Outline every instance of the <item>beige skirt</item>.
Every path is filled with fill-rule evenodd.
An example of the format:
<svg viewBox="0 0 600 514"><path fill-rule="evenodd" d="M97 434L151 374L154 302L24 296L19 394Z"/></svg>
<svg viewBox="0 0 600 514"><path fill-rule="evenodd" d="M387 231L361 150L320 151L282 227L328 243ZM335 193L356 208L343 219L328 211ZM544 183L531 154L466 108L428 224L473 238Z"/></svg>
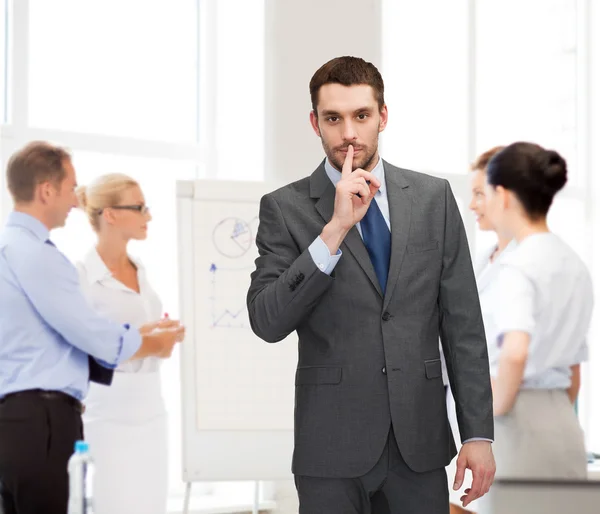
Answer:
<svg viewBox="0 0 600 514"><path fill-rule="evenodd" d="M583 432L566 391L558 389L522 389L518 395L513 408L507 415L494 417L494 442L492 447L496 461L496 478L559 479L587 479L587 462ZM447 469L450 492L450 502L459 505L465 488L471 486L471 476L468 472L462 491L452 491L452 483L456 469L456 457ZM467 507L474 512L484 512L487 495ZM449 401L449 418L454 434L458 433L453 401Z"/></svg>
<svg viewBox="0 0 600 514"><path fill-rule="evenodd" d="M587 479L587 463L584 438L575 410L569 399L566 391L559 389L524 389L519 392L514 407L507 415L494 417L495 441L493 447L496 460L496 478Z"/></svg>

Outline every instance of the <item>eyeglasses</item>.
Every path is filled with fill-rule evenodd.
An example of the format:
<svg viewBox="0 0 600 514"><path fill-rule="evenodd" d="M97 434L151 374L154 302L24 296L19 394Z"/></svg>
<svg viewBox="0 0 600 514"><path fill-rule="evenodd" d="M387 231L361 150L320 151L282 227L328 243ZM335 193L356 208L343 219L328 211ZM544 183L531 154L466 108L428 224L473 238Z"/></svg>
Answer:
<svg viewBox="0 0 600 514"><path fill-rule="evenodd" d="M144 215L148 213L149 213L150 209L148 206L144 205L117 205L113 206L108 207L110 208L120 210L127 210L136 211ZM100 209L102 210L99 210L98 215L102 213L104 209Z"/></svg>

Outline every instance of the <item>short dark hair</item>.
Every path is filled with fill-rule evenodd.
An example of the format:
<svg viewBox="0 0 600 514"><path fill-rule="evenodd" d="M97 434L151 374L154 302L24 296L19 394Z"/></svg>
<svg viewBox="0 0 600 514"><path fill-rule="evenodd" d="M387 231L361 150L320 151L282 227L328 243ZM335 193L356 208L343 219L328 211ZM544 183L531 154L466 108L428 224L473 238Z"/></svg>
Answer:
<svg viewBox="0 0 600 514"><path fill-rule="evenodd" d="M548 150L536 144L524 142L517 142L510 145L492 157L487 167L487 177L488 183L494 186L501 186L515 193L530 218L536 220L545 217L548 212L556 193L562 189L567 181L567 165L563 157L553 150Z"/></svg>
<svg viewBox="0 0 600 514"><path fill-rule="evenodd" d="M506 147L504 146L496 146L479 155L475 161L471 165L471 171L485 171L492 157L500 151Z"/></svg>
<svg viewBox="0 0 600 514"><path fill-rule="evenodd" d="M384 97L384 83L381 75L377 68L371 63L366 61L361 58L349 56L343 56L332 59L319 68L312 77L309 86L313 112L317 115L317 107L320 88L324 85L334 83L346 86L359 85L368 85L372 87L380 110L385 106Z"/></svg>
<svg viewBox="0 0 600 514"><path fill-rule="evenodd" d="M34 193L38 184L49 181L59 184L65 179L64 163L71 160L71 154L65 149L43 141L33 141L12 155L8 163L6 175L8 188L15 203L24 203L31 202L34 198Z"/></svg>

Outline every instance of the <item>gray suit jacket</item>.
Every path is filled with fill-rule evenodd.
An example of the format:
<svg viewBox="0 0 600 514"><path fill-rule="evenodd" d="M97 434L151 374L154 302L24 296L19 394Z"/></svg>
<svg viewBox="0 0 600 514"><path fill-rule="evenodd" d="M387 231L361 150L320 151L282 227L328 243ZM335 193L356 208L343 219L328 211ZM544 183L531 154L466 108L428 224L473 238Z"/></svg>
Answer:
<svg viewBox="0 0 600 514"><path fill-rule="evenodd" d="M447 181L396 167L384 162L392 232L392 253L386 292L383 296L366 248L355 226L342 244L343 254L331 277L319 271L307 249L333 215L335 190L322 165L310 176L262 197L260 208L260 223L256 239L259 252L247 298L250 321L255 334L269 342L278 342L295 330L299 337L299 360L296 376L295 447L292 469L295 474L322 477L354 477L366 474L381 456L391 424L400 450L409 467L418 473L446 466L457 451L448 424L438 342L441 337L463 440L472 437L493 438L492 398L486 343L477 290L467 240L460 214Z"/></svg>

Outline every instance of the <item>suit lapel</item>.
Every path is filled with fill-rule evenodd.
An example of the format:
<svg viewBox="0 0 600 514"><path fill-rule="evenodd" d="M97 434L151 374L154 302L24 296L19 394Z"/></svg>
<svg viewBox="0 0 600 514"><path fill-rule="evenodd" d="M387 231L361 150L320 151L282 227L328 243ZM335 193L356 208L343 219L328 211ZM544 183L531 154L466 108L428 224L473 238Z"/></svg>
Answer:
<svg viewBox="0 0 600 514"><path fill-rule="evenodd" d="M343 244L352 254L368 277L379 294L383 297L382 291L370 257L363 241L356 227L352 227L352 228L344 240Z"/></svg>
<svg viewBox="0 0 600 514"><path fill-rule="evenodd" d="M408 183L403 176L401 170L392 166L384 161L384 166L388 200L390 212L391 234L391 251L390 266L384 302L384 309L386 308L394 292L406 249L411 219L411 199L408 193Z"/></svg>
<svg viewBox="0 0 600 514"><path fill-rule="evenodd" d="M327 224L331 219L333 214L335 197L335 188L326 173L323 162L319 168L312 174L310 186L311 190L311 197L318 199L314 207ZM377 291L383 297L382 291L366 248L356 227L352 227L342 244L354 257L362 269L366 274Z"/></svg>

